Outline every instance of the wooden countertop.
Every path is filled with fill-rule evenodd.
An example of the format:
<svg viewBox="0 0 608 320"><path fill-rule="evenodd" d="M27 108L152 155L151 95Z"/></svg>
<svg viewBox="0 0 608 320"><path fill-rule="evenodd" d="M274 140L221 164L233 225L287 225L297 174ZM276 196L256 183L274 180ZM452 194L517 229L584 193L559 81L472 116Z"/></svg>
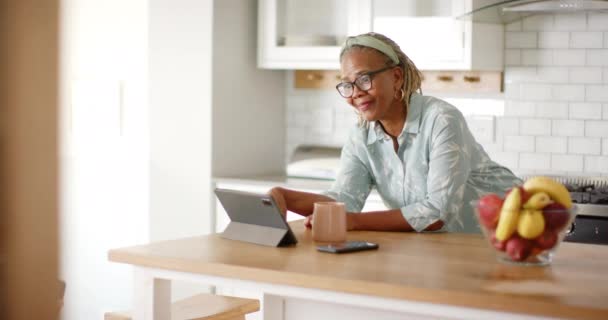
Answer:
<svg viewBox="0 0 608 320"><path fill-rule="evenodd" d="M341 255L317 252L309 230L305 229L301 220L290 223L299 242L296 246L285 248L274 248L223 239L218 234L155 243L147 245L111 250L108 257L111 261L158 268L272 283L424 302L546 316L581 319L608 319L608 246L568 243L562 243L550 267L526 267L498 263L493 252L480 235L441 233L349 232L349 239L373 241L380 244L380 250Z"/></svg>

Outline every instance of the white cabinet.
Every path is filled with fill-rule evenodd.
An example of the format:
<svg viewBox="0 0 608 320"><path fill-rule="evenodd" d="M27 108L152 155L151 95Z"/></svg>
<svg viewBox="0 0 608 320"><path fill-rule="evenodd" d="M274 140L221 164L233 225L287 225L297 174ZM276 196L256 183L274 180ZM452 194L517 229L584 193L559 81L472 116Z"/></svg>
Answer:
<svg viewBox="0 0 608 320"><path fill-rule="evenodd" d="M401 48L404 53L422 70L479 70L498 71L503 69L504 30L502 25L480 23L453 18L471 10L478 0L373 0L373 7L372 30L385 35L394 40Z"/></svg>
<svg viewBox="0 0 608 320"><path fill-rule="evenodd" d="M339 69L338 57L341 45L346 37L369 31L371 27L371 0L259 0L258 17L258 64L259 68L280 69Z"/></svg>
<svg viewBox="0 0 608 320"><path fill-rule="evenodd" d="M425 70L492 70L497 71L503 69L503 47L504 30L502 25L477 23L467 20L459 20L454 17L469 11L481 0L260 0L258 10L258 64L259 68L282 69L339 69L339 55L340 47L346 36L364 33L372 31L384 34L396 41L402 49L419 68Z"/></svg>

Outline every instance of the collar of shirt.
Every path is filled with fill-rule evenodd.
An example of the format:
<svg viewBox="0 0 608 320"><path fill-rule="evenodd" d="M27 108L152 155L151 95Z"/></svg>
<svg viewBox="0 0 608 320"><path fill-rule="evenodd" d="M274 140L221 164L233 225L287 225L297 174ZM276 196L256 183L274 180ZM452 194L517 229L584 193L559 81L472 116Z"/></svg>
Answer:
<svg viewBox="0 0 608 320"><path fill-rule="evenodd" d="M410 100L410 103L405 125L401 133L398 138L399 140L406 133L416 134L419 133L420 123L421 119L422 97L419 93L413 93ZM386 134L378 121L371 121L368 131L368 138L367 143L368 145L372 144L377 141L384 139L390 139L390 137Z"/></svg>

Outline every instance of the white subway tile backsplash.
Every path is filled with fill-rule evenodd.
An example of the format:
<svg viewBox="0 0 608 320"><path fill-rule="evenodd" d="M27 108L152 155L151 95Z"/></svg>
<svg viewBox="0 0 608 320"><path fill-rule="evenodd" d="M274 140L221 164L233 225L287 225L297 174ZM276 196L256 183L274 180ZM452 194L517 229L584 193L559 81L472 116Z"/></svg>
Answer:
<svg viewBox="0 0 608 320"><path fill-rule="evenodd" d="M597 155L601 154L601 138L590 138L568 137L568 154L576 154Z"/></svg>
<svg viewBox="0 0 608 320"><path fill-rule="evenodd" d="M608 31L607 31L605 32L604 33L604 46L602 47L607 48L608 48Z"/></svg>
<svg viewBox="0 0 608 320"><path fill-rule="evenodd" d="M534 117L536 112L535 111L535 107L534 103L528 102L522 102L510 100L507 100L505 104L505 116L512 117Z"/></svg>
<svg viewBox="0 0 608 320"><path fill-rule="evenodd" d="M548 83L569 83L569 71L567 67L540 66L541 67L537 67L537 79L536 77L537 82Z"/></svg>
<svg viewBox="0 0 608 320"><path fill-rule="evenodd" d="M608 138L602 138L602 155L604 155L608 156Z"/></svg>
<svg viewBox="0 0 608 320"><path fill-rule="evenodd" d="M505 65L508 66L517 66L521 64L522 63L521 58L521 50L519 49L506 49L505 52Z"/></svg>
<svg viewBox="0 0 608 320"><path fill-rule="evenodd" d="M569 114L569 119L583 119L596 120L601 119L602 111L602 105L598 103L570 103Z"/></svg>
<svg viewBox="0 0 608 320"><path fill-rule="evenodd" d="M507 31L509 32L505 32L505 45L507 49L526 48L537 48L537 32L511 32Z"/></svg>
<svg viewBox="0 0 608 320"><path fill-rule="evenodd" d="M576 137L580 137L585 136L585 122L582 120L552 120L552 135L555 136Z"/></svg>
<svg viewBox="0 0 608 320"><path fill-rule="evenodd" d="M521 93L521 88L519 83L513 83L505 82L505 98L509 99L513 99L517 100L520 99Z"/></svg>
<svg viewBox="0 0 608 320"><path fill-rule="evenodd" d="M589 13L588 16L588 30L593 30L608 31L608 14L604 13Z"/></svg>
<svg viewBox="0 0 608 320"><path fill-rule="evenodd" d="M519 135L519 118L498 117L496 120L496 137L501 136L500 137L508 135Z"/></svg>
<svg viewBox="0 0 608 320"><path fill-rule="evenodd" d="M312 115L311 128L313 133L320 135L330 135L334 132L333 123L334 125L333 117L334 113L332 108L322 107L321 108L317 108L312 111L313 117Z"/></svg>
<svg viewBox="0 0 608 320"><path fill-rule="evenodd" d="M603 83L608 84L608 67L604 67L603 70L603 74L602 79L603 77Z"/></svg>
<svg viewBox="0 0 608 320"><path fill-rule="evenodd" d="M506 167L511 169L516 168L519 166L519 153L515 152L493 152L490 156L492 160Z"/></svg>
<svg viewBox="0 0 608 320"><path fill-rule="evenodd" d="M536 139L536 152L549 153L567 153L567 137L559 137L537 136Z"/></svg>
<svg viewBox="0 0 608 320"><path fill-rule="evenodd" d="M535 136L504 136L504 151L521 151L534 152L535 148Z"/></svg>
<svg viewBox="0 0 608 320"><path fill-rule="evenodd" d="M536 104L536 118L555 119L568 119L569 115L568 114L568 103L564 102L540 102Z"/></svg>
<svg viewBox="0 0 608 320"><path fill-rule="evenodd" d="M554 29L561 31L585 31L587 28L587 18L586 14L555 14L555 20Z"/></svg>
<svg viewBox="0 0 608 320"><path fill-rule="evenodd" d="M526 170L546 170L549 166L551 159L551 155L546 153L520 153L519 162L519 168Z"/></svg>
<svg viewBox="0 0 608 320"><path fill-rule="evenodd" d="M570 83L598 84L602 82L602 69L597 67L570 67Z"/></svg>
<svg viewBox="0 0 608 320"><path fill-rule="evenodd" d="M533 84L525 83L520 85L521 89L521 94L520 92L521 97L531 101L543 101L552 99L553 95L552 92L553 86L548 84Z"/></svg>
<svg viewBox="0 0 608 320"><path fill-rule="evenodd" d="M520 119L520 134L523 136L529 135L538 136L547 135L551 135L551 120L539 119Z"/></svg>
<svg viewBox="0 0 608 320"><path fill-rule="evenodd" d="M536 67L510 67L505 70L505 82L509 84L515 82L535 82L537 78L537 71Z"/></svg>
<svg viewBox="0 0 608 320"><path fill-rule="evenodd" d="M564 155L553 154L551 157L551 170L570 171L583 171L584 161L583 156L579 155Z"/></svg>
<svg viewBox="0 0 608 320"><path fill-rule="evenodd" d="M570 35L569 32L562 32L551 31L547 32L538 32L538 48L568 48L569 46Z"/></svg>
<svg viewBox="0 0 608 320"><path fill-rule="evenodd" d="M585 101L585 85L554 85L552 88L552 95L554 100L563 101Z"/></svg>
<svg viewBox="0 0 608 320"><path fill-rule="evenodd" d="M591 120L585 122L585 136L590 137L594 137L607 138L608 136L608 121L591 121Z"/></svg>
<svg viewBox="0 0 608 320"><path fill-rule="evenodd" d="M590 49L586 50L586 65L589 66L608 66L608 49Z"/></svg>
<svg viewBox="0 0 608 320"><path fill-rule="evenodd" d="M603 32L572 32L570 35L570 42L569 44L570 48L587 48L585 49L594 48L603 48Z"/></svg>
<svg viewBox="0 0 608 320"><path fill-rule="evenodd" d="M553 59L554 65L559 66L584 66L585 64L586 54L585 50L579 49L555 49L553 55Z"/></svg>
<svg viewBox="0 0 608 320"><path fill-rule="evenodd" d="M506 31L522 31L522 22L521 20L519 21L512 22L506 25L505 28Z"/></svg>
<svg viewBox="0 0 608 320"><path fill-rule="evenodd" d="M586 156L585 159L585 166L584 171L587 172L594 172L601 173L603 174L608 173L608 157L596 156Z"/></svg>
<svg viewBox="0 0 608 320"><path fill-rule="evenodd" d="M534 16L527 17L523 19L522 28L525 31L552 30L554 27L554 15L532 15ZM512 30L515 31L520 31L518 30Z"/></svg>
<svg viewBox="0 0 608 320"><path fill-rule="evenodd" d="M549 65L553 65L554 61L554 51L549 49L523 49L522 52L521 64L525 66L533 66L542 65L546 66Z"/></svg>
<svg viewBox="0 0 608 320"><path fill-rule="evenodd" d="M587 85L586 88L586 100L592 102L608 102L608 85Z"/></svg>
<svg viewBox="0 0 608 320"><path fill-rule="evenodd" d="M603 104L603 108L602 106L603 112L602 110L603 118L604 120L608 120L608 102L607 104Z"/></svg>

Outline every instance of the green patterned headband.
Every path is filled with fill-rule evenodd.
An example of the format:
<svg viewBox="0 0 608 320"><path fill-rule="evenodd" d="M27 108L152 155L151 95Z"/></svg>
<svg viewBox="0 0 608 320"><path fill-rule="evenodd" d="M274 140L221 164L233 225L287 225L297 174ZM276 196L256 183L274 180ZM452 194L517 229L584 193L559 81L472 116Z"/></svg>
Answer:
<svg viewBox="0 0 608 320"><path fill-rule="evenodd" d="M391 59L395 64L399 64L399 59L392 47L380 40L372 36L368 35L358 35L360 36L348 37L342 49L342 53L354 46L360 46L372 48L377 50L383 53Z"/></svg>

